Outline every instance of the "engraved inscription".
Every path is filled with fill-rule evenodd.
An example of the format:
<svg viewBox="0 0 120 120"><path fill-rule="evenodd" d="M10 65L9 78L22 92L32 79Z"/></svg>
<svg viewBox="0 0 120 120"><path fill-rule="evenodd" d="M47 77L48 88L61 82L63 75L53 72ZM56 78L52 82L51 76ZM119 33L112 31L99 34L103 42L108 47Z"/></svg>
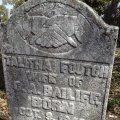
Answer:
<svg viewBox="0 0 120 120"><path fill-rule="evenodd" d="M96 81L97 86L97 82L101 82L101 86L110 76L110 67L106 65L102 65L98 63L92 63L80 61L79 62L75 61L60 60L56 59L48 58L34 57L16 56L11 55L13 56L8 55L10 56L5 56L4 60L7 66L11 68L12 69L16 68L25 70L24 71L24 75L26 76L26 79L29 84L25 87L24 85L20 79L14 81L14 90L17 92L21 92L21 94L29 94L31 97L31 109L28 107L24 108L22 105L19 109L21 115L24 116L29 116L29 117L34 115L34 118L45 119L51 119L51 118L57 120L72 119L69 115L73 115L74 116L76 114L76 110L77 104L86 106L86 104L90 106L95 107L97 110L101 105L102 107L102 97L104 97L104 94L99 93L101 92L85 89L84 86L87 81ZM49 118L45 115L40 115L40 114L39 110L46 111L51 111L53 117ZM54 117L54 112L57 112L63 114L63 117L58 116L58 118ZM83 115L82 111L86 108L79 108L79 112ZM79 120L78 117L74 117L73 116L72 120ZM69 116L64 116L64 114L69 114L67 115ZM84 116L83 118L79 118L84 120L85 120ZM42 84L42 87L37 87ZM97 90L98 87L96 86L96 90ZM62 81L66 82L64 83L64 85ZM93 85L95 84L90 84ZM104 82L103 81L104 78Z"/></svg>
<svg viewBox="0 0 120 120"><path fill-rule="evenodd" d="M95 106L101 105L101 100L100 102L101 95L100 93L90 92L82 90L77 89L73 90L70 88L60 87L62 88L56 87L58 86L53 87L50 85L44 85L43 88L43 92L44 90L43 96L54 98L62 99L64 100L75 101L83 103L87 103L86 102L92 105L97 105ZM24 89L22 89L22 85L21 85L20 81L18 81L14 83L14 89L17 91L25 92L25 91L30 94L31 94L31 93L35 95L37 94L41 94L41 92L37 91L35 86L32 82L30 85L28 91ZM35 99L33 96L33 101L35 101L34 104L31 104L37 107L41 106L42 102L42 100L40 97L39 100L36 96Z"/></svg>
<svg viewBox="0 0 120 120"><path fill-rule="evenodd" d="M19 110L19 114L23 116L31 117L35 116L33 117L41 120L41 111L36 109L27 108L23 107L20 107Z"/></svg>
<svg viewBox="0 0 120 120"><path fill-rule="evenodd" d="M89 90L89 91L84 89L84 85L86 82L88 78L92 81L92 79L99 80L96 82L103 82L101 78L105 79L109 78L109 72L110 72L107 65L101 65L97 63L93 65L88 64L90 63L76 62L72 61L72 62L65 60L60 60L49 58L44 58L44 59L40 57L36 58L34 57L30 57L28 58L24 56L6 56L5 59L6 65L12 69L16 68L24 70L24 74L28 83L26 87L19 78L19 80L14 80L14 90L17 92L21 92L21 94L27 94L29 95L29 99L31 102L31 107L26 107L22 106L19 108L19 114L23 116L31 117L34 116L34 118L39 119L43 119L67 120L65 119L72 120L85 120L85 118L73 117L71 118L69 115L73 115L74 116L76 114L76 110L77 104L86 106L86 104L90 106L95 107L96 109L102 106L102 99L103 95L97 91ZM56 118L55 116L54 118L54 112L61 113L61 115ZM82 114L83 109L86 109L84 108L78 108L81 110L77 111ZM41 114L41 111L45 111L46 113L45 115ZM66 82L64 83L66 84L62 84L62 81ZM37 86L41 85L42 84L40 88ZM52 111L50 112L46 112L47 111ZM64 115L67 114L66 116Z"/></svg>
<svg viewBox="0 0 120 120"><path fill-rule="evenodd" d="M95 105L101 105L101 102L99 100L101 96L99 93L95 93L81 90L77 90L77 88L74 92L71 88L61 88L57 87L53 88L52 86L48 85L44 85L44 96L55 98L57 97L58 98L72 101L76 101L85 103L86 101L90 104Z"/></svg>
<svg viewBox="0 0 120 120"><path fill-rule="evenodd" d="M78 64L70 62L64 62L64 61L60 63L61 67L60 65L61 71L61 73L64 73L68 74L66 73L72 74L83 75L83 74L87 76L97 77L104 78L109 78L110 70L109 72L110 68L108 66L100 65L102 66L96 65L91 65L93 66L89 65L79 64L78 62Z"/></svg>
<svg viewBox="0 0 120 120"><path fill-rule="evenodd" d="M78 88L82 85L83 81L83 78L79 77L71 76L68 78L68 82L70 87L74 87L74 86Z"/></svg>
<svg viewBox="0 0 120 120"><path fill-rule="evenodd" d="M28 58L24 56L22 57L18 56L20 57L14 56L6 56L5 55L4 60L7 66L22 68L24 68L34 70L39 70L45 72L55 73L57 72L63 74L69 74L73 75L73 74L77 75L81 75L90 77L105 78L110 78L111 71L111 67L107 65L103 65L99 64L95 65L95 64L92 65L88 63L72 62L67 62L69 61L65 60L66 61L53 59L45 58L46 59L37 58L37 59L33 57L34 58L30 57ZM57 75L53 76L55 75L51 76L49 76L49 78L50 80L50 77L54 77ZM59 68L61 69L56 69Z"/></svg>

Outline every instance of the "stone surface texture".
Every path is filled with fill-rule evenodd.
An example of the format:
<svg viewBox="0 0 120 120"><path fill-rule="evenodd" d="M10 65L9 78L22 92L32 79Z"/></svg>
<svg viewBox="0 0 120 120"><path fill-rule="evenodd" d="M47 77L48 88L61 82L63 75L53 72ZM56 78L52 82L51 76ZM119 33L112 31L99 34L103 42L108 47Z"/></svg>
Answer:
<svg viewBox="0 0 120 120"><path fill-rule="evenodd" d="M114 59L114 55L118 33L118 28L113 26L109 26L103 22L101 18L88 6L84 3L80 1L74 0L30 0L26 2L15 11L9 20L7 24L7 31L4 36L2 52L2 57L4 65L4 73L5 77L8 100L9 110L9 120L104 120L106 112L110 84Z"/></svg>
<svg viewBox="0 0 120 120"><path fill-rule="evenodd" d="M2 43L3 35L3 28L1 22L0 25L0 54L1 52Z"/></svg>

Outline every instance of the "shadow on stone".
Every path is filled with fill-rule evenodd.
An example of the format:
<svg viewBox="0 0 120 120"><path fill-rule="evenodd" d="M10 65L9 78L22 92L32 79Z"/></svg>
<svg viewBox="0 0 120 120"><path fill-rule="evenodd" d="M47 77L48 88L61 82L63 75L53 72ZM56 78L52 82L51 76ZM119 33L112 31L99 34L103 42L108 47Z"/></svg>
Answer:
<svg viewBox="0 0 120 120"><path fill-rule="evenodd" d="M5 90L5 84L4 80L3 69L1 55L0 57L0 88L1 90Z"/></svg>

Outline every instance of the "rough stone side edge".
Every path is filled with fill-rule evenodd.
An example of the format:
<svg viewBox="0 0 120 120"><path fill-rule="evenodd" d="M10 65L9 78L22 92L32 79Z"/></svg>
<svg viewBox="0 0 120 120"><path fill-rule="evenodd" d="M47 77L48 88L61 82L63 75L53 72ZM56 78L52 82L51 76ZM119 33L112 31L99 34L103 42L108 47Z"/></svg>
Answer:
<svg viewBox="0 0 120 120"><path fill-rule="evenodd" d="M5 38L7 30L6 27L6 23L0 23L0 83L1 81L0 87L1 89L5 89L5 84L4 79L5 81L4 77L4 73L3 70L4 66L3 68L2 54L2 50L3 42Z"/></svg>
<svg viewBox="0 0 120 120"><path fill-rule="evenodd" d="M0 23L0 55L1 53L2 45L3 39L4 27L4 23Z"/></svg>
<svg viewBox="0 0 120 120"><path fill-rule="evenodd" d="M114 48L113 52L114 50L113 62L110 68L110 76L106 84L105 98L103 110L103 113L102 120L106 120L106 115L108 102L110 89L112 76L113 68L115 56L116 46L117 48L117 42L119 29L117 26L117 29L114 29L112 35L113 33L112 38L113 36L113 40L115 40L115 44Z"/></svg>
<svg viewBox="0 0 120 120"><path fill-rule="evenodd" d="M6 66L4 60L5 52L4 51L5 47L4 44L8 41L7 34L7 23L2 23L1 25L3 34L2 32L2 42L1 53L2 59L1 57L2 62L2 66L3 70L2 68L3 74L3 79L2 83L4 80L5 85L5 89L7 96L7 103L9 109L10 107L9 108L9 103L8 99L10 96L9 91L9 87L12 87L10 86L9 85L9 81L7 81L8 77L7 78L7 73ZM9 112L8 114L9 120L11 120L11 115L10 117Z"/></svg>

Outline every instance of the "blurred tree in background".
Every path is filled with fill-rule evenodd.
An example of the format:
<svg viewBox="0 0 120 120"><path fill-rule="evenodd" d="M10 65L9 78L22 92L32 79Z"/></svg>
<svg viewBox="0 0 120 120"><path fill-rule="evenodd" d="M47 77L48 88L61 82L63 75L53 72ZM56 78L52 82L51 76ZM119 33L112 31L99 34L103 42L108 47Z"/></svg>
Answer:
<svg viewBox="0 0 120 120"><path fill-rule="evenodd" d="M24 4L22 3L26 0L7 0L9 4L13 4L14 8L16 8L20 6L22 4Z"/></svg>
<svg viewBox="0 0 120 120"><path fill-rule="evenodd" d="M6 12L7 14L5 6L1 5L0 6L0 22L3 22L7 20L7 17Z"/></svg>
<svg viewBox="0 0 120 120"><path fill-rule="evenodd" d="M112 0L81 0L83 1L93 8L93 9L97 11L99 15L102 15L104 12L104 8L107 3L111 1Z"/></svg>
<svg viewBox="0 0 120 120"><path fill-rule="evenodd" d="M110 0L80 0L86 3L98 12L99 16L100 15L104 13L104 7L107 2L112 1ZM28 0L26 0L6 0L6 2L13 5L15 9L16 8L18 7L24 2Z"/></svg>

